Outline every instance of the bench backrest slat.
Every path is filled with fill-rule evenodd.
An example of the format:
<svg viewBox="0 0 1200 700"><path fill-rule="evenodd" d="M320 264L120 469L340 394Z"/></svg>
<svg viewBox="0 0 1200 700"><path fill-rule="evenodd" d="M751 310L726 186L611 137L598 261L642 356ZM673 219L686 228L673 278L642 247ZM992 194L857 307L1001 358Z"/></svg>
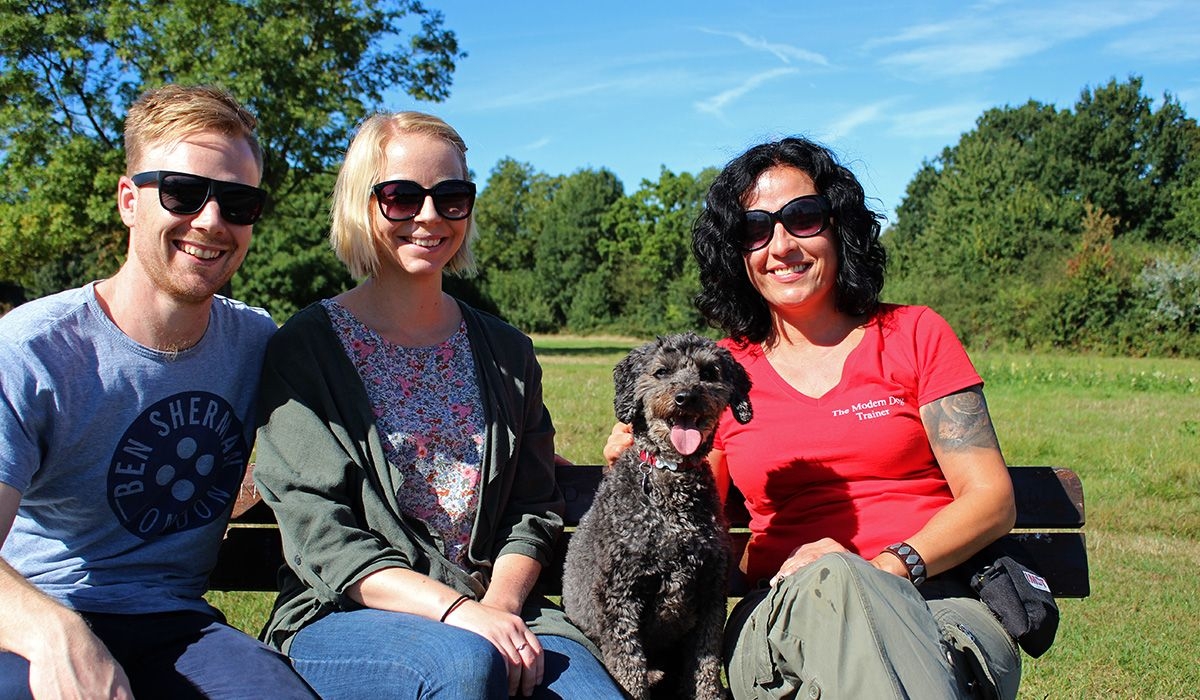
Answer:
<svg viewBox="0 0 1200 700"><path fill-rule="evenodd" d="M1016 529L1079 528L1085 524L1082 486L1077 475L1072 470L1053 467L1009 467L1018 506ZM566 501L565 524L574 526L591 505L593 496L602 476L602 467L595 465L559 466L556 474ZM731 527L745 527L749 521L743 498L734 490L727 500L726 515Z"/></svg>
<svg viewBox="0 0 1200 700"><path fill-rule="evenodd" d="M1017 507L1017 524L1012 537L1018 540L1033 559L1032 565L1048 582L1055 595L1061 597L1087 597L1090 593L1085 535L1082 530L1085 522L1083 489L1078 475L1068 468L1040 467L1010 467ZM276 573L283 562L278 530L274 525L272 512L260 501L249 471L216 566L210 580L210 588L217 590L277 590ZM557 467L557 477L566 501L564 520L568 530L558 543L556 560L541 575L543 593L554 595L561 593L561 566L572 529L590 506L596 489L604 473L599 465L568 465ZM735 492L727 500L727 509L735 561L739 560L748 539L746 528L749 519L741 496ZM743 593L735 586L731 591L734 596Z"/></svg>

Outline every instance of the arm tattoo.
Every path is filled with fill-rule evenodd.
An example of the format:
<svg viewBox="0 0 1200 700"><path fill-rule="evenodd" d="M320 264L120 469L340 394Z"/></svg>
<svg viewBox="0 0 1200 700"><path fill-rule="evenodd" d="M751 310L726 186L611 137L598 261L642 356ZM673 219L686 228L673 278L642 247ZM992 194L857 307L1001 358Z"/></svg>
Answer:
<svg viewBox="0 0 1200 700"><path fill-rule="evenodd" d="M975 386L922 406L921 412L930 441L936 446L949 451L955 451L971 448L1000 448L981 388Z"/></svg>

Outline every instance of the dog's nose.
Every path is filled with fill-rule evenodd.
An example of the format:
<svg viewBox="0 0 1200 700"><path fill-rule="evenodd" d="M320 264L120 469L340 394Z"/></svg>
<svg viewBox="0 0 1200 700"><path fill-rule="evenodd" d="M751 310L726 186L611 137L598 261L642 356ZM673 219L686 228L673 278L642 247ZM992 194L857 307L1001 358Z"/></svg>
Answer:
<svg viewBox="0 0 1200 700"><path fill-rule="evenodd" d="M695 398L695 392L688 390L676 392L674 397L674 401L677 406L685 406Z"/></svg>

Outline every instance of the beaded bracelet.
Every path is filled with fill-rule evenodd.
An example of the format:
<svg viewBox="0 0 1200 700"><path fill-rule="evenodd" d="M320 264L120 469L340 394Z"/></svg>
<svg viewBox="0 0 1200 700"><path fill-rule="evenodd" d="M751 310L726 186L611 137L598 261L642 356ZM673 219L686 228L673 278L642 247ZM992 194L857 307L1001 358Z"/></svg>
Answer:
<svg viewBox="0 0 1200 700"><path fill-rule="evenodd" d="M910 581L914 586L919 587L927 578L926 564L920 554L910 545L906 542L900 542L888 546L886 550L899 558L905 567Z"/></svg>
<svg viewBox="0 0 1200 700"><path fill-rule="evenodd" d="M449 606L440 618L440 622L445 622L449 615L463 603L471 598L469 595L461 595L453 602Z"/></svg>

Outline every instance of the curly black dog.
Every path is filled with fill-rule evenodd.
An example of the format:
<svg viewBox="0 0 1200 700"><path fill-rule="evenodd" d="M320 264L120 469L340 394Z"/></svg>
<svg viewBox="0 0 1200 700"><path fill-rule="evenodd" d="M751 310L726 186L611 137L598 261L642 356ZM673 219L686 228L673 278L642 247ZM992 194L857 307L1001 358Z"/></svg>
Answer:
<svg viewBox="0 0 1200 700"><path fill-rule="evenodd" d="M664 337L634 350L614 368L616 416L620 421L632 424L634 444L621 455L603 479L593 502L570 542L564 568L563 603L570 618L596 643L612 676L632 698L719 698L725 696L720 680L722 626L726 616L726 587L730 554L725 519L712 472L706 462L717 421L728 405L742 424L752 419L748 375L727 350L693 333Z"/></svg>

